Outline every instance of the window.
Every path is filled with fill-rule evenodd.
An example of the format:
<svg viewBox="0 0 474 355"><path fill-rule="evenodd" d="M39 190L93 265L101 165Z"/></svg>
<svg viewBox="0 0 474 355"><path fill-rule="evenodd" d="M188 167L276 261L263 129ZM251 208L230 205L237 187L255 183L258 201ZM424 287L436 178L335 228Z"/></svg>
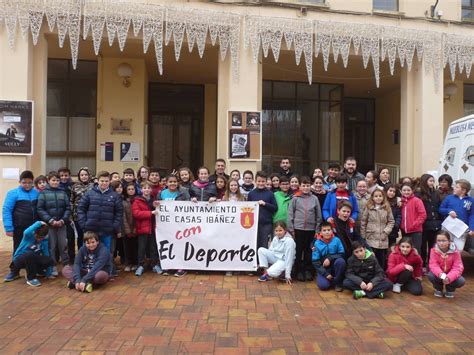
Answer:
<svg viewBox="0 0 474 355"><path fill-rule="evenodd" d="M467 115L474 114L474 84L464 84L464 114Z"/></svg>
<svg viewBox="0 0 474 355"><path fill-rule="evenodd" d="M463 21L467 21L474 22L474 0L462 0L462 19Z"/></svg>
<svg viewBox="0 0 474 355"><path fill-rule="evenodd" d="M55 59L48 59L47 109L46 172L65 166L69 167L73 174L78 171L80 167L86 166L95 172L96 158L96 131L97 63L92 61L79 61L75 71L70 60Z"/></svg>
<svg viewBox="0 0 474 355"><path fill-rule="evenodd" d="M398 0L373 0L373 9L375 10L394 11L399 11L399 9Z"/></svg>

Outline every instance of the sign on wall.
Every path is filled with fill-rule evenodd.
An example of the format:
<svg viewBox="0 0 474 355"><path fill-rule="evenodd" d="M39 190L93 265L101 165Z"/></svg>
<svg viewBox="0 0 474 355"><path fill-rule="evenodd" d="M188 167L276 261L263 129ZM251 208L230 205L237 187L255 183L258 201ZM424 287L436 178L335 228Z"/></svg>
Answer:
<svg viewBox="0 0 474 355"><path fill-rule="evenodd" d="M259 207L257 202L220 202L216 203L196 202L161 201L156 219L156 240L162 269L206 270L227 271L236 271L257 270L257 231Z"/></svg>
<svg viewBox="0 0 474 355"><path fill-rule="evenodd" d="M136 162L140 161L140 144L138 143L134 143L122 142L120 146L120 161L123 162Z"/></svg>
<svg viewBox="0 0 474 355"><path fill-rule="evenodd" d="M4 154L31 155L33 152L32 148L33 142L33 101L12 101L0 100L0 154Z"/></svg>
<svg viewBox="0 0 474 355"><path fill-rule="evenodd" d="M228 111L228 118L229 159L261 160L261 127L262 123L261 118L261 112L239 111Z"/></svg>

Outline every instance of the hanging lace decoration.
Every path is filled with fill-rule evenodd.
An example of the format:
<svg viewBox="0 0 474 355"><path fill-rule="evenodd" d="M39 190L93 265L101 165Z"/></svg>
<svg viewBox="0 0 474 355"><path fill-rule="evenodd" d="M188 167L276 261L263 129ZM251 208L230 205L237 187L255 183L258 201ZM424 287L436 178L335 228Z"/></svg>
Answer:
<svg viewBox="0 0 474 355"><path fill-rule="evenodd" d="M18 11L16 1L12 0L4 0L2 5L4 12L4 20L6 28L9 48L13 48L15 40L17 27Z"/></svg>
<svg viewBox="0 0 474 355"><path fill-rule="evenodd" d="M81 34L81 13L82 9L79 1L75 1L70 3L70 7L68 17L68 29L71 54L72 65L73 69L76 69L77 65L79 47L79 43Z"/></svg>
<svg viewBox="0 0 474 355"><path fill-rule="evenodd" d="M29 27L31 32L33 45L34 44L35 46L38 42L39 35L43 21L44 13L44 1L36 0L31 6L28 10Z"/></svg>
<svg viewBox="0 0 474 355"><path fill-rule="evenodd" d="M159 72L161 76L163 72L163 31L164 9L160 7L153 6L143 5L142 9L146 15L142 17L143 37L143 49L145 54L148 50L151 39L153 39L155 51L155 55Z"/></svg>
<svg viewBox="0 0 474 355"><path fill-rule="evenodd" d="M124 11L125 4L118 2L108 2L106 12L106 26L109 46L112 46L115 38L117 36L120 51L123 51L128 34L130 26L131 20L131 13L128 11Z"/></svg>
<svg viewBox="0 0 474 355"><path fill-rule="evenodd" d="M106 7L104 2L86 2L83 10L84 14L83 19L83 39L86 40L90 29L92 34L92 38L94 50L95 54L98 55L102 41L105 24Z"/></svg>

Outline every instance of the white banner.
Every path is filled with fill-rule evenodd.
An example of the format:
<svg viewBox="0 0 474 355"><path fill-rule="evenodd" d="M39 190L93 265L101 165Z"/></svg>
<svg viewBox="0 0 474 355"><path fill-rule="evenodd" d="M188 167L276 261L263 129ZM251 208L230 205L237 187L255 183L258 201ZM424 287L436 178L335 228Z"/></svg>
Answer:
<svg viewBox="0 0 474 355"><path fill-rule="evenodd" d="M156 219L156 238L162 269L238 271L257 270L257 231L259 207L257 202L197 202L161 201Z"/></svg>

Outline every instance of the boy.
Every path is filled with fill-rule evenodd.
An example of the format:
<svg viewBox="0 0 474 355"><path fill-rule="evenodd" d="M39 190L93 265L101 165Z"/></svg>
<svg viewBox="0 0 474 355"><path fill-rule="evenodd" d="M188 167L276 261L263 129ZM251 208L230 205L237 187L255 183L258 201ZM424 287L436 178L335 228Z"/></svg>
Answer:
<svg viewBox="0 0 474 355"><path fill-rule="evenodd" d="M60 182L60 178L57 172L53 171L48 174L48 187L39 195L37 208L39 218L50 226L49 235L50 254L56 265L56 250L57 248L63 265L67 265L69 258L67 244L67 237L66 224L69 223L70 213L70 201L65 191L59 188ZM52 276L58 276L58 271L54 265L52 273Z"/></svg>
<svg viewBox="0 0 474 355"><path fill-rule="evenodd" d="M299 191L295 192L292 199L288 207L288 231L295 237L296 247L296 266L297 280L303 282L313 280L313 268L311 262L311 246L316 231L319 231L319 226L321 222L321 210L318 199L311 191L311 182L309 177L302 177Z"/></svg>
<svg viewBox="0 0 474 355"><path fill-rule="evenodd" d="M32 171L26 170L20 174L19 185L18 187L7 192L4 202L2 212L5 231L5 235L9 237L13 237L13 255L20 244L25 230L35 222L37 218L36 209L39 192L33 188L33 183L34 177ZM10 272L5 278L5 282L9 282L19 278L19 273L13 262L10 265Z"/></svg>
<svg viewBox="0 0 474 355"><path fill-rule="evenodd" d="M339 164L335 163L330 163L327 172L328 174L324 179L326 183L324 185L324 189L329 192L334 190L336 187L335 179L337 175L338 175L340 171L340 167Z"/></svg>
<svg viewBox="0 0 474 355"><path fill-rule="evenodd" d="M277 221L274 225L274 231L275 235L269 249L263 247L258 249L258 256L260 263L260 267L266 269L257 281L263 282L267 281L271 278L279 277L284 272L285 274L284 279L286 283L291 285L291 272L295 258L296 245L291 235L287 232L285 223L281 221ZM270 262L272 265L268 267Z"/></svg>
<svg viewBox="0 0 474 355"><path fill-rule="evenodd" d="M152 189L151 195L153 200L155 200L159 197L162 190L163 190L163 186L161 184L161 178L160 174L159 169L155 167L151 167L148 179L149 183L150 182Z"/></svg>
<svg viewBox="0 0 474 355"><path fill-rule="evenodd" d="M280 190L275 192L274 193L275 198L277 205L277 211L273 217L273 222L282 221L286 224L288 223L288 206L292 200L292 196L289 192L290 189L289 180L286 176L280 176Z"/></svg>
<svg viewBox="0 0 474 355"><path fill-rule="evenodd" d="M141 191L139 182L135 179L135 174L134 170L130 168L126 168L123 172L123 177L121 181L123 189L126 189L126 185L131 182L133 182L135 185L137 195L141 195Z"/></svg>
<svg viewBox="0 0 474 355"><path fill-rule="evenodd" d="M345 255L348 256L351 254L351 243L355 240L360 239L354 231L354 223L350 222L350 218L352 211L352 205L346 201L342 201L338 207L338 215L334 218L332 223L333 231L338 237L341 241L345 251Z"/></svg>
<svg viewBox="0 0 474 355"><path fill-rule="evenodd" d="M50 257L47 237L48 235L48 227L46 223L38 221L25 230L22 240L13 257L13 262L17 271L25 267L27 273L26 278L26 283L31 286L36 287L40 286L41 282L37 278L39 274L46 274L48 277L51 273L51 268L54 264L54 260Z"/></svg>
<svg viewBox="0 0 474 355"><path fill-rule="evenodd" d="M357 220L358 214L358 205L357 200L351 192L347 188L347 176L344 174L340 174L335 178L336 188L334 191L328 193L324 203L323 210L323 218L329 222L334 224L334 217L336 217L339 204L341 201L345 201L349 202L352 206L351 221L353 224Z"/></svg>
<svg viewBox="0 0 474 355"><path fill-rule="evenodd" d="M452 195L448 195L441 204L439 210L440 214L446 218L448 215L453 218L458 218L468 225L468 229L464 235L460 238L455 238L451 234L451 240L456 243L459 239L460 244L467 243L467 248L469 248L471 253L474 253L474 198L468 196L471 186L470 181L463 179L455 181L455 186Z"/></svg>
<svg viewBox="0 0 474 355"><path fill-rule="evenodd" d="M74 262L73 266L68 265L64 267L62 272L64 277L68 280L67 287L71 289L75 289L81 292L92 292L94 285L104 284L108 281L112 271L112 258L108 249L100 243L98 235L93 232L84 232L84 244L79 250Z"/></svg>
<svg viewBox="0 0 474 355"><path fill-rule="evenodd" d="M243 172L243 183L240 187L240 191L246 200L248 199L248 195L255 187L254 183L253 182L254 179L253 172L249 170L247 170Z"/></svg>
<svg viewBox="0 0 474 355"><path fill-rule="evenodd" d="M349 257L347 264L347 268L343 285L346 288L352 291L354 299L358 299L366 296L370 299L377 297L382 299L385 297L383 293L392 290L393 286L391 282L385 279L385 274L384 272L378 263L373 253L367 249L365 247L360 241L354 241L352 244L353 255Z"/></svg>
<svg viewBox="0 0 474 355"><path fill-rule="evenodd" d="M68 197L71 201L71 196L74 183L71 177L71 173L70 169L66 167L63 167L58 170L60 180L59 189L64 190ZM67 249L70 263L72 263L75 257L75 232L70 221L66 225L67 245Z"/></svg>
<svg viewBox="0 0 474 355"><path fill-rule="evenodd" d="M277 206L275 198L272 192L266 189L266 183L267 177L266 173L262 171L258 171L256 174L256 188L249 192L247 200L250 201L258 201L259 207L259 214L257 238L257 250L261 247L267 248L268 246L269 237L272 233L272 218L277 209Z"/></svg>
<svg viewBox="0 0 474 355"><path fill-rule="evenodd" d="M313 247L312 259L313 265L317 273L317 285L320 290L328 290L331 286L335 286L335 292L342 292L343 290L342 284L346 267L345 256L345 252L342 243L338 237L334 235L331 224L327 222L323 222L321 225L321 232Z"/></svg>

